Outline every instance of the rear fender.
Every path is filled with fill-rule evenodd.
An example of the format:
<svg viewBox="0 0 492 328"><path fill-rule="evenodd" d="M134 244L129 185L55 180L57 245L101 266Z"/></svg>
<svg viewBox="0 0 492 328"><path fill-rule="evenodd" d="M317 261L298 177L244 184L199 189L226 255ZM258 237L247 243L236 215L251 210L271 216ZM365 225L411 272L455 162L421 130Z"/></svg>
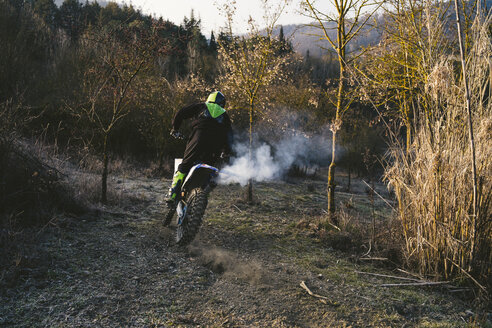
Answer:
<svg viewBox="0 0 492 328"><path fill-rule="evenodd" d="M182 189L183 192L188 192L195 188L199 187L205 189L209 184L212 178L218 175L219 170L217 168L204 164L199 164L192 167L183 184Z"/></svg>

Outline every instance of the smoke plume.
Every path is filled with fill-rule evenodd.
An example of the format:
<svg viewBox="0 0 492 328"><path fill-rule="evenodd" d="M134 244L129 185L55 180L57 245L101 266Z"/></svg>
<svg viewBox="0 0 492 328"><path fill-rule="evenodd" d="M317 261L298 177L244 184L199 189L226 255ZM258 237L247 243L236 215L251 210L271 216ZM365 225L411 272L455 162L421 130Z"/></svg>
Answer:
<svg viewBox="0 0 492 328"><path fill-rule="evenodd" d="M221 169L219 183L225 184L232 183L238 183L242 185L246 185L250 179L258 182L271 180L279 178L286 174L293 165L315 167L325 165L329 162L331 150L329 141L322 136L310 136L303 134L298 134L286 137L278 141L273 145L263 142L257 142L251 152L251 159L249 153L249 143L238 142L234 146L236 157L231 159L230 164Z"/></svg>

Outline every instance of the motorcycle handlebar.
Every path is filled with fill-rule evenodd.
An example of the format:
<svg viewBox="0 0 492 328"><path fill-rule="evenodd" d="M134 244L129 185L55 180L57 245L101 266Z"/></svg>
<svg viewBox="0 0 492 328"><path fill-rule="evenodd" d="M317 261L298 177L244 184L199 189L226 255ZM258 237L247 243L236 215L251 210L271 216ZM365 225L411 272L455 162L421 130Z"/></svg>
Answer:
<svg viewBox="0 0 492 328"><path fill-rule="evenodd" d="M172 129L170 135L175 138L180 140L185 139L185 137L181 132L173 130Z"/></svg>

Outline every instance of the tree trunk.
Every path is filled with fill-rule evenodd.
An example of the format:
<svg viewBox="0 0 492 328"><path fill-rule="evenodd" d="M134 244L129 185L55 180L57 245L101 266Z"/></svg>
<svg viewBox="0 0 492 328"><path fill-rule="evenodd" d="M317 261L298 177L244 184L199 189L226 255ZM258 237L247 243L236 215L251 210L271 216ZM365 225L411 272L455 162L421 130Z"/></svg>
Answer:
<svg viewBox="0 0 492 328"><path fill-rule="evenodd" d="M328 176L328 184L327 188L328 194L328 211L334 222L336 222L334 215L336 209L335 204L335 187L336 185L335 180L336 158L336 134L339 128L340 128L341 120L340 116L343 109L344 103L345 90L344 83L344 78L345 62L343 58L340 58L340 74L339 87L337 97L337 102L336 115L335 120L331 127L332 133L332 156L331 163L329 167Z"/></svg>
<svg viewBox="0 0 492 328"><path fill-rule="evenodd" d="M351 170L352 172L351 167L352 167L350 163L349 162L348 169L348 179L347 188L347 192L350 192L351 186Z"/></svg>
<svg viewBox="0 0 492 328"><path fill-rule="evenodd" d="M108 135L106 133L104 137L103 152L103 165L102 180L101 199L101 203L106 204L107 202L107 187L108 167L108 161L109 163L107 144L108 139Z"/></svg>
<svg viewBox="0 0 492 328"><path fill-rule="evenodd" d="M328 200L328 212L330 215L333 222L337 225L337 221L335 217L335 185L336 187L335 179L336 157L336 134L341 124L341 115L343 114L345 103L345 88L344 79L346 63L346 58L345 43L347 34L345 32L345 16L341 14L337 23L337 37L339 68L339 83L337 95L337 103L335 120L331 127L332 133L332 158L328 173L328 184L327 188Z"/></svg>
<svg viewBox="0 0 492 328"><path fill-rule="evenodd" d="M252 134L253 130L253 113L254 105L253 101L250 101L249 118L249 160L250 164L251 164L253 160L252 155L252 146L253 138ZM252 203L253 201L253 180L251 177L248 182L247 187L246 198L247 202Z"/></svg>
<svg viewBox="0 0 492 328"><path fill-rule="evenodd" d="M246 196L248 204L253 202L253 183L252 179L249 179L247 186Z"/></svg>
<svg viewBox="0 0 492 328"><path fill-rule="evenodd" d="M335 160L336 150L335 152L336 136L336 131L334 131L332 135L332 158L328 173L328 184L327 188L328 204L328 211L332 217L333 218L334 217L335 207L335 185L336 187L335 180L335 171L336 165Z"/></svg>

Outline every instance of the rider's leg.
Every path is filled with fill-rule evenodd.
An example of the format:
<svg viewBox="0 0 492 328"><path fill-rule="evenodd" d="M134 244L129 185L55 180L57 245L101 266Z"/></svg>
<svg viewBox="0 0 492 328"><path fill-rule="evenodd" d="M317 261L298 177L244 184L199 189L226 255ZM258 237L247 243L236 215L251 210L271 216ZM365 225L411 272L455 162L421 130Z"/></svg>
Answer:
<svg viewBox="0 0 492 328"><path fill-rule="evenodd" d="M166 202L172 204L176 199L178 195L181 191L181 187L183 183L186 176L191 168L199 158L199 152L195 151L197 150L196 143L188 142L181 164L178 167L173 177L173 180L167 197Z"/></svg>
<svg viewBox="0 0 492 328"><path fill-rule="evenodd" d="M212 164L210 159L214 151L213 146L214 144L207 135L203 135L203 131L195 130L187 144L184 154L183 159L174 176L167 200L166 201L170 203L174 202L179 192L181 192L181 187L187 174L194 165L200 162L204 162L208 164Z"/></svg>
<svg viewBox="0 0 492 328"><path fill-rule="evenodd" d="M186 175L186 173L180 172L179 170L175 172L171 186L169 190L168 197L165 202L174 202L181 189L182 184Z"/></svg>

